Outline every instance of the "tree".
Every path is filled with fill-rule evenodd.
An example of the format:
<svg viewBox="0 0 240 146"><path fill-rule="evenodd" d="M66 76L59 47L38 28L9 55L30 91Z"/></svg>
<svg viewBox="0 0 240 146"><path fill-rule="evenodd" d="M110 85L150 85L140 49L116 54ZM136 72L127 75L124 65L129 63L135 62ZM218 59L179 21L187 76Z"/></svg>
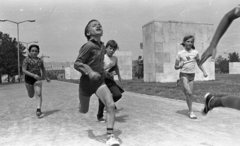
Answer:
<svg viewBox="0 0 240 146"><path fill-rule="evenodd" d="M240 62L239 54L235 52L231 53L229 53L228 56L229 62Z"/></svg>
<svg viewBox="0 0 240 146"><path fill-rule="evenodd" d="M18 53L17 44L16 38L12 38L7 34L3 34L1 31L0 33L0 39L2 40L2 44L0 48L0 75L2 75L6 74L9 76L14 76L18 74ZM21 44L19 45L20 57L20 65L21 65L25 57L24 54L25 54L24 50L27 49ZM9 82L9 79L8 80Z"/></svg>
<svg viewBox="0 0 240 146"><path fill-rule="evenodd" d="M224 59L221 55L217 57L215 61L215 69L216 73L220 72L221 73L229 73L229 60L225 58Z"/></svg>

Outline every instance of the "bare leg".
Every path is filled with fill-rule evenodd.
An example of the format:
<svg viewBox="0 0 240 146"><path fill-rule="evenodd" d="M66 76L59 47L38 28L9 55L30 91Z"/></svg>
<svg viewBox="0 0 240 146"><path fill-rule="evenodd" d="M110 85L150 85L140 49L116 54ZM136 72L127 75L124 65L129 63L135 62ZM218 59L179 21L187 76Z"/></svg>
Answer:
<svg viewBox="0 0 240 146"><path fill-rule="evenodd" d="M192 106L193 90L193 81L189 82L187 78L183 77L181 79L182 84L182 88L184 93L186 97L186 101L189 109L189 114L190 118L194 118L195 119L196 117L193 112Z"/></svg>
<svg viewBox="0 0 240 146"><path fill-rule="evenodd" d="M31 98L33 98L35 93L34 88L34 86L30 84L26 83L25 84L28 94L28 96Z"/></svg>
<svg viewBox="0 0 240 146"><path fill-rule="evenodd" d="M114 108L115 106L112 95L110 91L106 85L105 84L101 86L100 86L96 92L96 94L104 104L105 104L107 113L106 114L107 131L108 135L109 134L113 133L114 124L115 120L115 110Z"/></svg>
<svg viewBox="0 0 240 146"><path fill-rule="evenodd" d="M79 109L80 113L84 113L84 114L88 112L89 108L90 98L90 96L87 96L80 93L80 89L79 92L79 101L80 101L79 105Z"/></svg>
<svg viewBox="0 0 240 146"><path fill-rule="evenodd" d="M42 103L42 81L38 81L34 83L34 87L36 99L36 104L38 109L41 109Z"/></svg>
<svg viewBox="0 0 240 146"><path fill-rule="evenodd" d="M235 109L240 110L240 98L236 96L228 96L224 97L220 97L222 98L215 97L212 99L210 103L210 107L211 109L217 107L226 107Z"/></svg>

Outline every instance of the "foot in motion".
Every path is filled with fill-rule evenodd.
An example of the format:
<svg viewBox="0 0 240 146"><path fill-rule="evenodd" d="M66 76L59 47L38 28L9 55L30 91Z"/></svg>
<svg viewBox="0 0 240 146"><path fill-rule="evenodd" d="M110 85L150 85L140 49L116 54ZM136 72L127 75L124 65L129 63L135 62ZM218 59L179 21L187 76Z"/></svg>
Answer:
<svg viewBox="0 0 240 146"><path fill-rule="evenodd" d="M102 123L105 123L107 121L102 117L97 119L99 120L98 121Z"/></svg>
<svg viewBox="0 0 240 146"><path fill-rule="evenodd" d="M38 118L43 118L44 116L44 115L41 111L41 109L37 109L36 114Z"/></svg>
<svg viewBox="0 0 240 146"><path fill-rule="evenodd" d="M204 97L205 101L204 103L204 107L202 111L202 114L205 115L211 110L210 106L209 102L210 104L210 101L215 97L210 93L206 93Z"/></svg>
<svg viewBox="0 0 240 146"><path fill-rule="evenodd" d="M113 134L111 134L107 136L107 141L106 142L107 146L120 146L120 143L118 139L117 140Z"/></svg>
<svg viewBox="0 0 240 146"><path fill-rule="evenodd" d="M197 117L193 112L192 110L190 113L189 111L189 117L192 119L197 119Z"/></svg>

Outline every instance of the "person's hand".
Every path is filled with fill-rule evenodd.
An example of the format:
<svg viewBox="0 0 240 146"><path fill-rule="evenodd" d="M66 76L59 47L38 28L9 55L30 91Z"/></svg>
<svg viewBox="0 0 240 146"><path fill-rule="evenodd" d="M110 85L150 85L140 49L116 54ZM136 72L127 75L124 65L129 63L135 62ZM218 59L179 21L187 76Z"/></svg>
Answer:
<svg viewBox="0 0 240 146"><path fill-rule="evenodd" d="M105 71L105 78L109 78L107 79L113 78L113 74L112 74L107 71Z"/></svg>
<svg viewBox="0 0 240 146"><path fill-rule="evenodd" d="M203 76L206 78L208 76L204 71Z"/></svg>
<svg viewBox="0 0 240 146"><path fill-rule="evenodd" d="M101 77L102 76L98 73L94 71L92 71L89 75L89 77L90 79L95 81L100 79Z"/></svg>
<svg viewBox="0 0 240 146"><path fill-rule="evenodd" d="M46 76L46 81L49 82L51 82L51 80L47 77Z"/></svg>
<svg viewBox="0 0 240 146"><path fill-rule="evenodd" d="M118 77L119 81L122 82L124 80L120 77Z"/></svg>
<svg viewBox="0 0 240 146"><path fill-rule="evenodd" d="M33 78L35 78L37 80L41 80L43 79L39 76L35 74L34 73Z"/></svg>
<svg viewBox="0 0 240 146"><path fill-rule="evenodd" d="M200 63L198 64L202 65L208 58L212 56L212 61L214 61L217 51L218 50L214 47L211 47L209 46L202 55L201 58Z"/></svg>
<svg viewBox="0 0 240 146"><path fill-rule="evenodd" d="M184 64L184 62L183 61L179 61L179 66L178 64L179 68L182 68Z"/></svg>

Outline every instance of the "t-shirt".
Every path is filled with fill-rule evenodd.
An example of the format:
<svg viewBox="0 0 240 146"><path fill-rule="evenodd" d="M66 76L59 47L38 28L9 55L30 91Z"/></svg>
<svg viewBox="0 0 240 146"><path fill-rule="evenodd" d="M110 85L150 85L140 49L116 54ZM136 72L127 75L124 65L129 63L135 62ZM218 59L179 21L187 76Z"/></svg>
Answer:
<svg viewBox="0 0 240 146"><path fill-rule="evenodd" d="M184 63L183 67L180 70L180 72L185 73L195 73L195 68L196 60L199 59L199 55L198 51L192 49L189 51L188 51L184 49L180 51L177 54L176 60L177 59L179 61L183 61Z"/></svg>
<svg viewBox="0 0 240 146"><path fill-rule="evenodd" d="M28 56L24 59L23 64L22 66L26 68L26 70L34 74L38 74L36 75L41 76L41 70L44 66L43 61L42 59L37 57L38 58L33 58L29 56Z"/></svg>
<svg viewBox="0 0 240 146"><path fill-rule="evenodd" d="M106 53L104 56L104 69L107 71L111 70L110 69L116 65L117 59L115 56L109 57Z"/></svg>
<svg viewBox="0 0 240 146"><path fill-rule="evenodd" d="M101 44L99 44L93 39L90 40L82 46L79 52L79 54L76 61L74 65L75 69L79 71L84 75L88 72L88 70L85 66L84 68L84 64L86 64L94 71L99 73L103 73L104 72L103 65L104 55L106 51L104 44L101 41Z"/></svg>

